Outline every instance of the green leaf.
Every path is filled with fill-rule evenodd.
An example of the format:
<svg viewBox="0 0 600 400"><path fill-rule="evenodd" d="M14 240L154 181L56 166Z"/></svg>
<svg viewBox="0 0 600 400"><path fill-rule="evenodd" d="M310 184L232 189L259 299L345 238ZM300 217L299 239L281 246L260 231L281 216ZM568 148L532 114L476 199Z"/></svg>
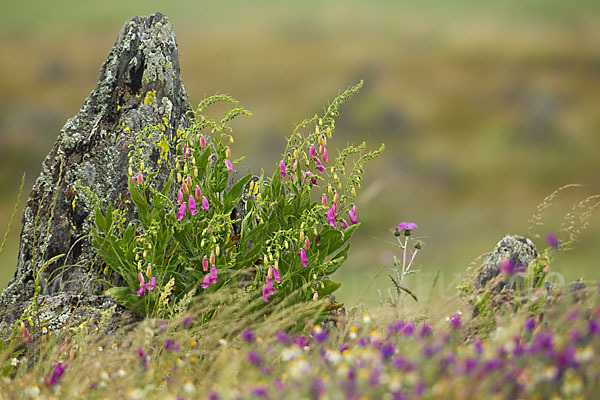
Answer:
<svg viewBox="0 0 600 400"><path fill-rule="evenodd" d="M100 208L100 206L97 206L95 212L95 219L96 225L101 232L106 233L107 233L108 229L107 225L106 224L106 220Z"/></svg>
<svg viewBox="0 0 600 400"><path fill-rule="evenodd" d="M319 298L323 298L327 296L337 290L341 287L341 283L327 279L322 281L324 287L317 290L319 297Z"/></svg>
<svg viewBox="0 0 600 400"><path fill-rule="evenodd" d="M127 287L113 287L106 291L114 300L123 306L136 312L142 315L145 315L145 309L144 304L143 297L139 296L131 289Z"/></svg>
<svg viewBox="0 0 600 400"><path fill-rule="evenodd" d="M148 229L150 224L150 217L149 213L150 207L144 195L140 191L138 186L130 181L129 182L129 190L132 201L135 206L141 223L144 229ZM109 206L111 217L112 222L112 213L111 206ZM107 221L108 219L108 211L107 213Z"/></svg>

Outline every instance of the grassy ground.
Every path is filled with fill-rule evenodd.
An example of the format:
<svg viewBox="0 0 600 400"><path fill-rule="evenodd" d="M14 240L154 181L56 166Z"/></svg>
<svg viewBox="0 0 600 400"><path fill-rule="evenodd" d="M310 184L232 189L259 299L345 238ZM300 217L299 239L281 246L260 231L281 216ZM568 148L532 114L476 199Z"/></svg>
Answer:
<svg viewBox="0 0 600 400"><path fill-rule="evenodd" d="M274 169L285 139L295 124L315 112L340 89L364 78L366 87L344 110L338 137L341 143L366 141L374 148L384 141L387 152L369 167L359 207L362 223L349 261L336 279L344 281L340 299L352 305L363 301L372 306L378 305L377 289L388 288L386 270L396 249L382 242L390 237L390 227L405 219L417 222L427 244L419 259L422 281L412 283L423 297L429 292L428 278L441 271L441 296L451 298L460 273L475 257L488 250L507 232L526 234L528 220L543 197L561 185L580 182L587 186L567 193L550 211L540 232L559 231L561 220L573 202L600 191L596 150L600 144L596 94L600 88L598 48L598 5L591 1L479 2L464 0L451 3L436 1L421 3L379 1L366 3L254 2L250 5L219 2L180 2L176 5L147 1L97 3L35 2L26 8L14 2L5 6L0 21L0 51L3 55L0 71L0 226L5 227L22 172L28 171L27 194L43 160L67 118L74 115L95 84L97 73L125 19L161 10L175 23L181 58L182 74L192 105L211 93L225 92L239 99L256 116L236 123L236 154L245 154L249 170ZM580 277L594 280L600 235L597 215L573 254L557 260L555 268L569 279ZM0 260L0 286L5 285L14 270L20 227L16 224ZM363 282L371 282L366 291Z"/></svg>

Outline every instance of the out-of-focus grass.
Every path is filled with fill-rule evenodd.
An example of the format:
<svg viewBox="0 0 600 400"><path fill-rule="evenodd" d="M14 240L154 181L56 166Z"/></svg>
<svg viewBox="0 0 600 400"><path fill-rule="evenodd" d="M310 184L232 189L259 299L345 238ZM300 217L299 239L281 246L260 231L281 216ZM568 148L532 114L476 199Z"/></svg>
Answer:
<svg viewBox="0 0 600 400"><path fill-rule="evenodd" d="M557 231L570 202L600 191L600 170L595 154L600 145L597 93L600 89L600 27L597 23L600 5L593 1L405 2L383 1L369 2L253 2L247 5L221 2L179 2L175 4L153 1L79 3L59 1L24 7L14 2L5 6L0 21L2 63L0 69L0 216L10 213L21 173L27 170L30 186L39 172L40 165L67 118L74 115L95 84L98 71L124 21L134 15L146 15L161 9L174 23L179 45L183 79L192 104L213 93L230 93L255 115L236 122L234 153L247 156L245 165L253 171L273 169L283 149L284 139L298 122L320 110L325 99L360 79L365 79L365 89L344 107L333 146L365 140L373 148L384 142L387 151L369 166L358 201L360 226L349 261L335 278L344 282L339 299L352 304L361 297L365 283L380 273L370 287L384 289L388 287L385 271L395 248L380 241L392 238L390 228L403 220L414 220L427 244L418 261L424 278L442 270L441 282L452 295L454 273L461 271L478 255L491 249L504 233L525 233L528 219L544 196L563 184L576 182L588 185L565 196L547 219L547 229ZM553 267L571 279L579 277L594 279L600 234L597 215L575 251L559 258ZM15 269L18 225L0 261L0 286L4 286ZM370 289L363 301L377 305L376 291ZM429 282L423 281L418 290L428 292ZM7 225L0 217L0 231Z"/></svg>

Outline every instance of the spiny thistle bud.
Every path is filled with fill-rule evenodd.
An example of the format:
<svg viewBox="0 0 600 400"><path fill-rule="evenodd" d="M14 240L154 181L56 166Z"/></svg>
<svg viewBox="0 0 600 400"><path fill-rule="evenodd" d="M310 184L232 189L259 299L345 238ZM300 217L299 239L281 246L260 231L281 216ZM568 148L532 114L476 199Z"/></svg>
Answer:
<svg viewBox="0 0 600 400"><path fill-rule="evenodd" d="M417 249L418 250L422 248L422 243L419 241L417 241L414 246L416 250Z"/></svg>

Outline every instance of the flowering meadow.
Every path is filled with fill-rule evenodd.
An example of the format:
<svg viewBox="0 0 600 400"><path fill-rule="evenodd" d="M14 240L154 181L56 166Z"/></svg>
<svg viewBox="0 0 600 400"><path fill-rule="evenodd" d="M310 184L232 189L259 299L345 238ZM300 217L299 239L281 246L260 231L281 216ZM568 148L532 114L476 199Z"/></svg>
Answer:
<svg viewBox="0 0 600 400"><path fill-rule="evenodd" d="M427 299L417 298L405 277L417 273L417 256L423 247L416 222L398 221L389 227L399 250L391 271L388 303L375 310L338 303L332 295L342 285L328 278L348 257L351 236L360 224L360 210L354 202L360 188L365 165L384 149L365 152L366 145L348 146L333 156L331 143L340 106L360 88L360 83L339 95L322 114L302 122L288 139L281 161L265 174L234 175L242 159L232 159L230 119L249 114L228 96L212 96L200 104L187 130L178 133L173 148L165 139L166 126L148 127L131 147L128 175L128 196L120 209L96 202L92 242L104 264L97 283L121 306L139 317L137 322L124 326L112 326L113 311L55 330L40 325L36 315L23 314L8 339L0 344L0 399L370 399L456 398L545 399L591 398L600 391L600 289L577 282L563 289L547 281L553 253L571 245L550 234L546 238L548 247L527 266L508 259L502 261L494 284L501 283L499 292L490 291L482 298L470 296L473 276L468 274L450 304L437 304L423 312L416 306ZM202 113L215 102L232 106L219 122L208 119ZM95 194L83 186L79 191L92 200ZM121 277L120 286L110 284L113 273ZM153 150L161 156L151 163L148 156Z"/></svg>

